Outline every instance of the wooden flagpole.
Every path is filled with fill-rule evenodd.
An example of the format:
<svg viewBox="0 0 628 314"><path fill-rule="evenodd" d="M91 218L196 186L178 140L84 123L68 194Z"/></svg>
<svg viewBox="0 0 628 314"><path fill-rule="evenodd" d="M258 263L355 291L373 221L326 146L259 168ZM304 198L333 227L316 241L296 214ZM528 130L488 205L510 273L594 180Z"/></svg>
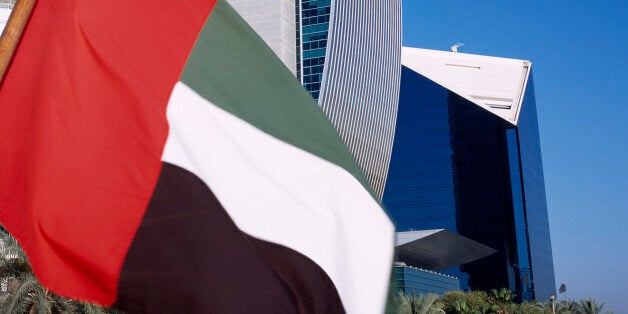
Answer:
<svg viewBox="0 0 628 314"><path fill-rule="evenodd" d="M0 38L0 83L1 83L15 51L30 16L36 0L18 0L15 5Z"/></svg>

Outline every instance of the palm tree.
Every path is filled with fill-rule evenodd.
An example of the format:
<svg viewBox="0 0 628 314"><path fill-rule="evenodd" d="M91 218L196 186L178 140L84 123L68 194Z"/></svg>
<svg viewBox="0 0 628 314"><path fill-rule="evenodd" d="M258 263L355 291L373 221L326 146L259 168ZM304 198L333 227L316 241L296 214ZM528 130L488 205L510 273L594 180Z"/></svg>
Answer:
<svg viewBox="0 0 628 314"><path fill-rule="evenodd" d="M564 300L556 304L556 313L559 314L578 314L579 312L579 303L573 300ZM551 303L548 303L549 308L551 311Z"/></svg>
<svg viewBox="0 0 628 314"><path fill-rule="evenodd" d="M433 305L437 298L437 296L431 294L427 294L411 295L413 296L406 295L402 292L395 293L395 299L397 307L397 313L402 314L425 314L429 313Z"/></svg>
<svg viewBox="0 0 628 314"><path fill-rule="evenodd" d="M412 301L412 305L413 313L418 314L425 314L429 313L430 309L434 303L437 298L437 296L430 294L419 294L421 295L417 295L413 296Z"/></svg>
<svg viewBox="0 0 628 314"><path fill-rule="evenodd" d="M2 299L6 299L8 294L12 291L16 290L20 285L25 274L32 273L31 268L26 258L25 254L15 239L11 237L9 233L0 225L0 294Z"/></svg>
<svg viewBox="0 0 628 314"><path fill-rule="evenodd" d="M524 302L518 306L516 313L527 314L551 314L552 312L551 304L550 303L546 303L538 302L530 301L532 302Z"/></svg>
<svg viewBox="0 0 628 314"><path fill-rule="evenodd" d="M583 314L597 314L601 313L602 309L604 306L605 302L598 304L596 300L592 298L589 298L589 300L581 300L579 305L579 309L578 310Z"/></svg>
<svg viewBox="0 0 628 314"><path fill-rule="evenodd" d="M0 305L0 310L4 313L73 313L76 308L75 301L63 298L51 293L48 289L44 288L32 274L26 274L18 289L10 297L3 299Z"/></svg>
<svg viewBox="0 0 628 314"><path fill-rule="evenodd" d="M88 303L79 303L79 304L75 313L80 314L123 314L123 312L110 308L106 308L96 305Z"/></svg>
<svg viewBox="0 0 628 314"><path fill-rule="evenodd" d="M513 301L516 296L516 294L512 293L513 292L506 288L501 288L500 290L492 289L490 293L489 299L492 300L496 304L509 304L513 302Z"/></svg>
<svg viewBox="0 0 628 314"><path fill-rule="evenodd" d="M410 297L406 295L402 292L399 292L395 294L395 298L394 298L398 314L412 314L412 307Z"/></svg>
<svg viewBox="0 0 628 314"><path fill-rule="evenodd" d="M0 278L17 277L24 273L28 273L32 272L31 268L28 262L25 254L15 239L0 225Z"/></svg>
<svg viewBox="0 0 628 314"><path fill-rule="evenodd" d="M488 300L491 305L492 310L496 312L501 314L513 312L515 305L513 301L516 295L506 288L501 288L500 290L492 289L490 292Z"/></svg>
<svg viewBox="0 0 628 314"><path fill-rule="evenodd" d="M14 238L0 225L0 313L69 313L92 314L121 313L117 311L86 303L81 303L77 301L61 297L52 293L41 285L34 275L25 253Z"/></svg>
<svg viewBox="0 0 628 314"><path fill-rule="evenodd" d="M60 297L52 293L43 287L34 276L26 255L17 242L4 228L0 227L0 283L2 294L0 301L0 312L5 313L72 313L76 308L76 302L71 300Z"/></svg>
<svg viewBox="0 0 628 314"><path fill-rule="evenodd" d="M471 309L469 308L464 300L460 299L461 300L457 300L452 303L452 307L454 311L454 313L459 314L463 314L472 312L471 311Z"/></svg>

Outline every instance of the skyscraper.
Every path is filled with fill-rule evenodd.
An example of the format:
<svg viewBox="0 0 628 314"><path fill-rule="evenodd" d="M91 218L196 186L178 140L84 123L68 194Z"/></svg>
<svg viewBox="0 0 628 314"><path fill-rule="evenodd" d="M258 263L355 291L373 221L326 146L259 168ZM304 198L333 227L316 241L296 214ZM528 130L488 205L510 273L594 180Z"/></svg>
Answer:
<svg viewBox="0 0 628 314"><path fill-rule="evenodd" d="M445 228L498 250L497 254L445 271L460 278L462 288L485 290L504 287L511 289L523 300L546 300L555 290L555 285L533 81L530 62L526 61L411 48L402 48L402 76L397 125L389 173L383 200L399 230Z"/></svg>
<svg viewBox="0 0 628 314"><path fill-rule="evenodd" d="M401 0L380 0L367 2L355 0L336 1L328 0L297 0L293 2L284 0L228 0L234 7L267 43L291 70L294 63L296 77L317 101L332 122L358 162L378 197L382 195L388 171L396 118L400 76L401 32ZM294 60L289 54L294 44ZM292 17L286 13L293 9Z"/></svg>

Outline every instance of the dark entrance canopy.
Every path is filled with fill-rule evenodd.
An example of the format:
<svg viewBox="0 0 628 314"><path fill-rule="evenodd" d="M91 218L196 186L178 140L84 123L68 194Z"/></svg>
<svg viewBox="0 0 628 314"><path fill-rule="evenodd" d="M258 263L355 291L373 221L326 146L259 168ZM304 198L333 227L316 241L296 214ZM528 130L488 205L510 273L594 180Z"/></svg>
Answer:
<svg viewBox="0 0 628 314"><path fill-rule="evenodd" d="M449 231L445 229L437 229L435 230L428 230L401 232L396 232L396 237L395 260L401 262L417 267L434 270L441 270L464 264L496 253L497 251L487 246L455 233Z"/></svg>

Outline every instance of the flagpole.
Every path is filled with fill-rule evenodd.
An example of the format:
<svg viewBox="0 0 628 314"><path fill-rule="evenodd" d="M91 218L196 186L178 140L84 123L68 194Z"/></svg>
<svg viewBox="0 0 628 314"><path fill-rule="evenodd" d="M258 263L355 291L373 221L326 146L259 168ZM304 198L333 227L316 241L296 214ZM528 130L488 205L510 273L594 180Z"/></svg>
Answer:
<svg viewBox="0 0 628 314"><path fill-rule="evenodd" d="M15 5L0 38L0 84L3 79L9 64L14 54L15 50L30 16L36 0L18 0Z"/></svg>

